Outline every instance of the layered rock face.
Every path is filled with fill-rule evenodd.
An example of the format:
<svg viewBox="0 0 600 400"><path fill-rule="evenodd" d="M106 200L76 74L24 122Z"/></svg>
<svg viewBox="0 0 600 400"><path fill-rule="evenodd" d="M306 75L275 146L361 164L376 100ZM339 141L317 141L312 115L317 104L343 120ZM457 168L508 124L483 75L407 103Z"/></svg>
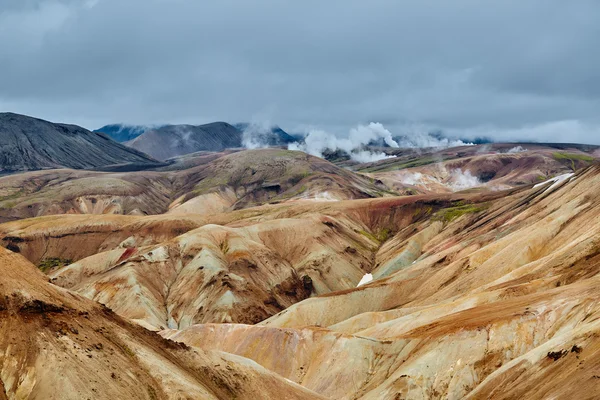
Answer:
<svg viewBox="0 0 600 400"><path fill-rule="evenodd" d="M168 399L191 398L214 399L245 398L282 398L307 399L320 398L317 394L292 383L246 359L215 351L195 350L164 339L124 320L105 307L50 284L41 273L21 256L0 248L0 271L2 278L0 285L0 397L7 399L80 399L84 398L105 399Z"/></svg>

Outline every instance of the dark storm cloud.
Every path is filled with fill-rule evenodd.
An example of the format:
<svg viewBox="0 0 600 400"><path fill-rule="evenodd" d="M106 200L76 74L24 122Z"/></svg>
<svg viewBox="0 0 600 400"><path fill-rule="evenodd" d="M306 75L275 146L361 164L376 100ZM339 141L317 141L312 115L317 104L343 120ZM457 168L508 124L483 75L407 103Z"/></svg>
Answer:
<svg viewBox="0 0 600 400"><path fill-rule="evenodd" d="M594 1L523 0L485 1L477 0L435 1L363 0L326 1L236 0L206 1L184 0L0 0L0 108L93 127L110 122L144 123L230 121L269 119L291 129L313 126L340 133L359 122L382 121L394 133L406 128L441 128L461 136L492 135L500 139L600 142L598 114L600 95L600 55L595 51L600 33L600 4Z"/></svg>

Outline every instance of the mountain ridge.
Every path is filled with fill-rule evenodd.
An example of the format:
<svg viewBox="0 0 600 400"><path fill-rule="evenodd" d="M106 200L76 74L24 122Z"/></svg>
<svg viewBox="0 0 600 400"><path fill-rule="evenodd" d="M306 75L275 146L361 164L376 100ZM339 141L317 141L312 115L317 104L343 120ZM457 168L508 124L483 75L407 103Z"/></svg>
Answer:
<svg viewBox="0 0 600 400"><path fill-rule="evenodd" d="M100 132L105 134L109 136L114 140L121 143L134 139L148 130L158 128L154 126L136 125L120 124L109 124L97 129L93 130L93 132Z"/></svg>
<svg viewBox="0 0 600 400"><path fill-rule="evenodd" d="M119 144L103 133L92 132L77 125L54 123L33 117L12 113L0 113L0 146L3 150L0 154L0 173L9 173L32 170L59 168L90 169L115 164L135 163L144 164L154 164L158 162L146 154Z"/></svg>
<svg viewBox="0 0 600 400"><path fill-rule="evenodd" d="M278 126L267 128L247 123L230 124L222 121L218 121L200 125L181 124L165 125L155 128L150 128L145 130L131 139L123 142L123 144L144 152L160 160L164 160L201 151L219 152L227 149L284 146L297 140Z"/></svg>

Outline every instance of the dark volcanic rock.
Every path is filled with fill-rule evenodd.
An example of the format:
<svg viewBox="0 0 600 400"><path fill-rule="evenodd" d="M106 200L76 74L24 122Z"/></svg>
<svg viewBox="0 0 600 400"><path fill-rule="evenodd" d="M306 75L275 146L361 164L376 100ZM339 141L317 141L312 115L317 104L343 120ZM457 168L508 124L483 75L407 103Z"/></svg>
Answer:
<svg viewBox="0 0 600 400"><path fill-rule="evenodd" d="M88 169L115 164L133 163L140 164L152 164L157 162L145 154L117 143L102 133L94 133L75 125L57 124L26 116L10 113L0 113L0 173L6 173L29 170L60 168Z"/></svg>
<svg viewBox="0 0 600 400"><path fill-rule="evenodd" d="M133 140L124 143L133 148L146 153L159 160L165 160L169 158L200 151L221 151L227 148L234 148L242 146L242 132L230 124L223 122L216 122L198 126L190 125L170 125L147 131Z"/></svg>

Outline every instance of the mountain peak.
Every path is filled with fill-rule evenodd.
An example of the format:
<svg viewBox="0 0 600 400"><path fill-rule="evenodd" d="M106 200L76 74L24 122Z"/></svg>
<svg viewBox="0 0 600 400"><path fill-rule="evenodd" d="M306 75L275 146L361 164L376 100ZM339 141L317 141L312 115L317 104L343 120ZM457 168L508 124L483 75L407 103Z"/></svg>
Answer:
<svg viewBox="0 0 600 400"><path fill-rule="evenodd" d="M156 163L152 158L138 151L126 147L110 140L107 136L92 132L76 125L60 124L54 123L40 119L13 113L0 113L0 143L2 150L0 157L0 172L13 172L17 171L56 168L90 169L113 164L134 163Z"/></svg>

